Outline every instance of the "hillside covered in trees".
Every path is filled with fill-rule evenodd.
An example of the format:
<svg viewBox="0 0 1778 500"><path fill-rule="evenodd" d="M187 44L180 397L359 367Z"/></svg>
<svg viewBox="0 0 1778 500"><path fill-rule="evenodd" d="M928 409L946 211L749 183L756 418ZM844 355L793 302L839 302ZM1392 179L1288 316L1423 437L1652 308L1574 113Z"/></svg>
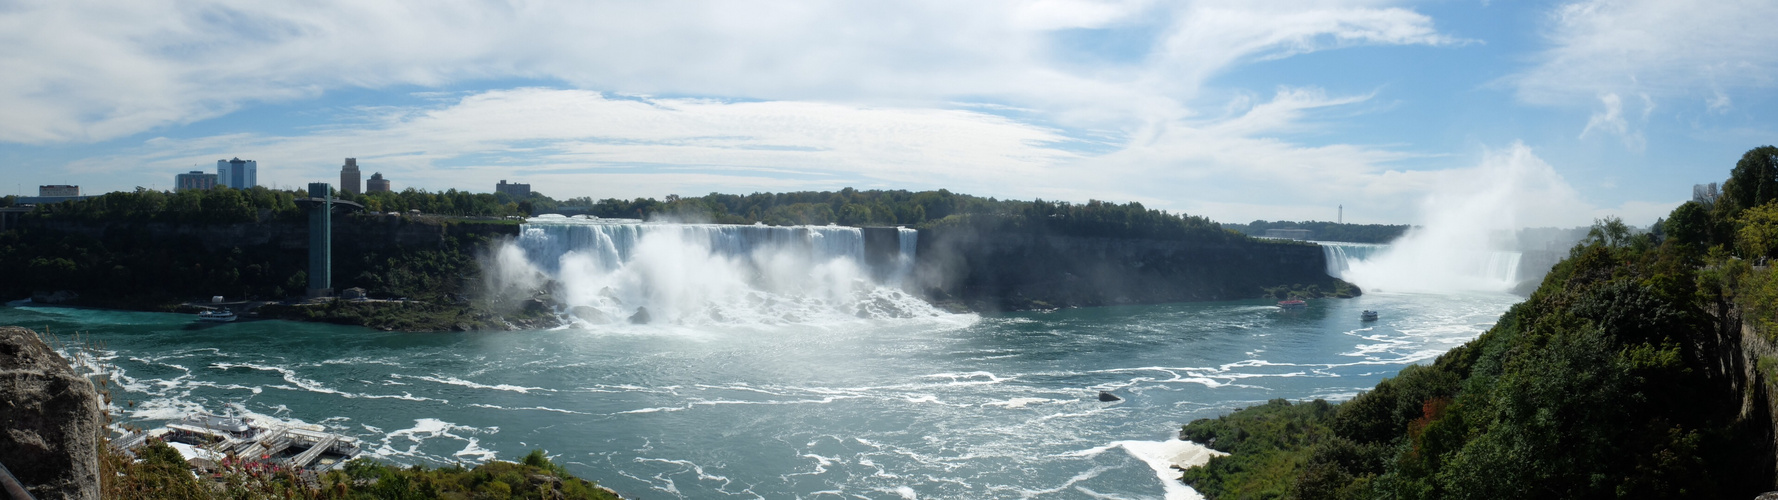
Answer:
<svg viewBox="0 0 1778 500"><path fill-rule="evenodd" d="M1185 472L1182 479L1209 498L1747 498L1778 488L1774 390L1778 382L1778 277L1764 264L1778 249L1778 149L1767 146L1751 150L1734 166L1721 199L1686 203L1648 232L1636 234L1616 219L1601 220L1524 302L1507 311L1489 332L1423 366L1412 366L1344 404L1274 402L1185 425L1180 436L1232 454Z"/></svg>
<svg viewBox="0 0 1778 500"><path fill-rule="evenodd" d="M1269 229L1301 229L1310 231L1312 240L1379 244L1388 243L1402 236L1411 227L1407 225L1359 224L1348 224L1325 221L1274 221L1256 220L1247 224L1224 224L1226 228L1254 236L1264 236Z"/></svg>

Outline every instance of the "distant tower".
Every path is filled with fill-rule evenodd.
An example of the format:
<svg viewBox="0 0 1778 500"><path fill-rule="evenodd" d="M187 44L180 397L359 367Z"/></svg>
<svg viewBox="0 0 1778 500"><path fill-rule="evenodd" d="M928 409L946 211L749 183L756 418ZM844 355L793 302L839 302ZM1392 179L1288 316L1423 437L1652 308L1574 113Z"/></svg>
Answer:
<svg viewBox="0 0 1778 500"><path fill-rule="evenodd" d="M230 160L217 160L218 184L237 189L246 189L257 185L256 175L257 171L257 162L253 160L242 160L237 157Z"/></svg>
<svg viewBox="0 0 1778 500"><path fill-rule="evenodd" d="M1343 204L1339 205L1338 218L1337 222L1343 225Z"/></svg>
<svg viewBox="0 0 1778 500"><path fill-rule="evenodd" d="M391 192L391 185L389 180L385 179L381 173L377 172L372 175L366 182L366 192L374 193L377 192Z"/></svg>
<svg viewBox="0 0 1778 500"><path fill-rule="evenodd" d="M360 172L355 158L345 158L345 163L342 167L340 175L340 189L342 193L361 194Z"/></svg>
<svg viewBox="0 0 1778 500"><path fill-rule="evenodd" d="M314 199L309 212L309 259L308 288L307 293L309 297L323 297L331 295L331 221L332 199L329 185L325 183L309 183L309 196Z"/></svg>

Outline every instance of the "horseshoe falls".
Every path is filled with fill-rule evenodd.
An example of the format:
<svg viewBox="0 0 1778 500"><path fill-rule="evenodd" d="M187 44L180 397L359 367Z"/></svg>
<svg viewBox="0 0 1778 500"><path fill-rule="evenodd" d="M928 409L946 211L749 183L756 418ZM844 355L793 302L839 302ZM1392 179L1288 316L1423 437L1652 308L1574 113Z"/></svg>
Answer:
<svg viewBox="0 0 1778 500"><path fill-rule="evenodd" d="M1520 266L1524 254L1517 251L1418 245L1411 242L1405 245L1386 245L1332 242L1319 242L1326 258L1328 274L1354 283L1366 292L1392 291L1438 293L1469 291L1505 292L1529 277L1540 277L1542 269L1534 276L1522 276Z"/></svg>

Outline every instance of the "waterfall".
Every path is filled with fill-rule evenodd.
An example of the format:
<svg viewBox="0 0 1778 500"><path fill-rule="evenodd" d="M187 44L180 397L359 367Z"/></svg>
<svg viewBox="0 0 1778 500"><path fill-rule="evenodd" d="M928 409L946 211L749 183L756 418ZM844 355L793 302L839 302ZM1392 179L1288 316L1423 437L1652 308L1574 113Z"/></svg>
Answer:
<svg viewBox="0 0 1778 500"><path fill-rule="evenodd" d="M1500 291L1509 289L1519 281L1522 255L1519 251L1466 248L1449 245L1426 245L1416 240L1407 245L1388 245L1333 242L1319 242L1326 258L1327 275L1353 282L1363 288L1376 290L1434 292L1481 290Z"/></svg>
<svg viewBox="0 0 1778 500"><path fill-rule="evenodd" d="M1387 245L1335 242L1315 242L1322 247L1326 262L1326 272L1330 277L1343 278L1353 262L1368 260L1387 248Z"/></svg>
<svg viewBox="0 0 1778 500"><path fill-rule="evenodd" d="M648 236L663 235L687 244L709 249L712 254L728 257L746 257L759 250L800 252L817 261L845 259L863 263L864 249L862 233L858 228L831 226L797 226L789 227L754 225L644 223L638 220L553 217L546 216L534 219L523 225L518 242L530 260L546 271L559 271L560 259L572 253L585 254L604 270L616 270L635 258L639 243ZM911 242L904 242L901 247L911 260Z"/></svg>
<svg viewBox="0 0 1778 500"><path fill-rule="evenodd" d="M591 324L624 323L635 317L646 317L650 323L692 324L709 323L787 324L939 314L935 309L897 288L912 274L917 231L901 228L872 244L881 263L867 263L868 248L863 229L848 227L654 223L630 219L542 216L523 223L519 237L501 248L490 287L508 292L543 286L534 276L541 276L553 283L552 293L568 319Z"/></svg>
<svg viewBox="0 0 1778 500"><path fill-rule="evenodd" d="M890 283L896 285L902 285L912 274L915 263L918 237L918 231L910 228L898 228L898 240L899 246L894 269L891 274Z"/></svg>

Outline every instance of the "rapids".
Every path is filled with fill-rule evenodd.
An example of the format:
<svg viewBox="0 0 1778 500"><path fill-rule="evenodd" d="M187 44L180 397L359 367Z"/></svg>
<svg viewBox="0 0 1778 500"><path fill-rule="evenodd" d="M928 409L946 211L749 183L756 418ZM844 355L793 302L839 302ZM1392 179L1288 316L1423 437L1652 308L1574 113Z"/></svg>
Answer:
<svg viewBox="0 0 1778 500"><path fill-rule="evenodd" d="M1171 462L1207 459L1203 448L1174 439L1181 424L1273 399L1348 398L1408 364L1425 361L1481 333L1517 298L1503 293L1415 294L1382 292L1351 299L1313 301L1307 310L1285 314L1263 300L1078 309L983 316L939 313L906 317L824 314L793 323L695 321L597 325L528 332L389 333L345 326L268 321L199 325L186 315L43 307L0 307L0 323L46 329L68 341L64 348L83 368L107 375L119 423L149 426L201 408L313 423L364 439L371 453L388 461L437 465L519 457L540 447L571 471L637 498L915 498L1189 498L1196 495L1171 478ZM1380 310L1382 321L1360 322L1362 309ZM1102 404L1095 396L1103 389L1125 400Z"/></svg>

